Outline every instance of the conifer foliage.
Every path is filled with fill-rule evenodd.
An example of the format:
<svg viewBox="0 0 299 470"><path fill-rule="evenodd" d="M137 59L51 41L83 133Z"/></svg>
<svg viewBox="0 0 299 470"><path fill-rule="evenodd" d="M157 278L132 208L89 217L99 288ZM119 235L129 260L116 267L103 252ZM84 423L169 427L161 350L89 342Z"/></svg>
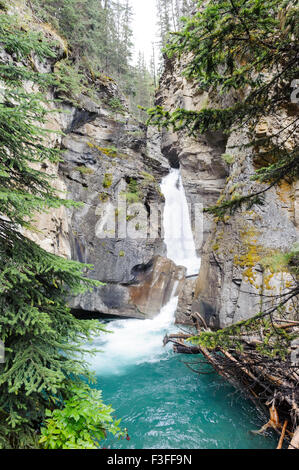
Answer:
<svg viewBox="0 0 299 470"><path fill-rule="evenodd" d="M224 216L249 207L253 210L254 205L265 203L264 194L271 188L283 181L291 184L299 179L298 124L298 100L292 101L293 86L298 82L298 21L299 15L298 2L279 0L203 0L198 3L197 10L190 18L185 18L182 30L173 33L165 49L169 57L183 58L186 65L184 74L187 79L197 83L199 92L208 93L205 105L199 110L188 110L181 108L171 111L160 106L148 110L149 118L148 122L163 128L185 132L195 137L213 131L221 131L227 136L237 131L244 136L245 143L230 144L236 154L243 151L262 162L250 178L261 183L259 191L247 190L251 185L249 180L243 193L226 200L221 197L215 206L205 209L215 216L215 224L225 222ZM257 388L262 403L280 403L282 416L286 416L292 432L299 423L298 360L293 355L298 339L299 258L297 244L285 252L271 252L267 258L260 261L263 272L267 270L271 275L288 272L291 279L278 295L267 295L262 291L260 310L254 317L217 331L210 331L201 315L194 317L197 332L194 336L182 335L186 339L193 344L192 354L202 353L221 375L236 383L236 378L249 390ZM274 132L256 133L257 125L267 118L278 124ZM185 352L180 335L172 335L171 340L180 338L176 351ZM231 155L222 155L228 164L232 164Z"/></svg>
<svg viewBox="0 0 299 470"><path fill-rule="evenodd" d="M112 78L116 80L119 87L129 98L131 109L140 119L142 114L138 109L138 105L148 106L147 100L140 99L141 94L139 85L140 75L146 75L146 95L151 94L151 104L153 100L152 85L154 80L152 76L148 81L149 72L140 67L140 61L136 66L132 64L133 48L133 34L132 25L133 11L130 0L31 0L35 12L39 18L51 24L66 40L69 46L70 59L73 63L72 68L77 68L84 74L88 69L91 75L101 74L108 79Z"/></svg>
<svg viewBox="0 0 299 470"><path fill-rule="evenodd" d="M295 178L299 175L298 146L290 149L285 143L298 132L298 119L294 105L291 101L292 85L298 77L298 18L299 12L295 2L280 0L218 0L213 2L202 1L198 3L197 12L190 18L183 19L184 25L181 31L174 32L165 50L170 57L188 55L189 59L184 73L187 79L195 80L201 92L208 91L214 98L215 106L208 105L199 111L192 111L180 108L171 113L160 106L149 110L149 122L158 126L171 127L176 131L184 129L191 135L218 130L228 134L241 127L247 127L250 141L248 145L258 151L262 160L272 162L258 170L253 179L275 185L284 177ZM261 118L268 116L279 116L280 109L286 109L293 118L276 135L256 138L255 129ZM232 201L225 201L220 205L208 210L221 217L229 210L234 210L251 197L254 203L261 202L262 193L246 195ZM222 104L222 96L230 93L234 98L234 104L228 107Z"/></svg>
<svg viewBox="0 0 299 470"><path fill-rule="evenodd" d="M180 30L182 25L182 19L190 16L196 5L196 0L156 0L158 15L158 21L160 33L160 43L162 46L166 46L168 35L172 32L176 32Z"/></svg>
<svg viewBox="0 0 299 470"><path fill-rule="evenodd" d="M64 400L72 400L75 385L84 387L85 395L89 390L84 382L91 377L82 356L86 342L94 335L103 331L103 327L97 322L76 320L65 303L70 293L77 293L93 286L95 281L86 280L83 275L83 265L49 254L23 235L24 229L33 229L34 215L62 205L69 206L72 202L60 199L51 186L52 179L39 169L45 161L58 162L60 157L58 150L49 148L46 141L47 133L46 126L48 113L45 98L37 91L27 92L30 82L32 90L52 82L51 74L40 74L28 66L33 55L37 59L54 58L57 45L48 43L39 33L25 30L16 17L0 12L0 41L4 59L0 60L1 89L0 118L0 340L5 344L5 361L0 367L0 448L26 448L39 446L40 429L46 414L63 407ZM107 429L113 420L106 416L113 410L103 408L104 416L98 415L88 433L81 437L81 446L98 446L98 429ZM67 441L75 442L77 438L77 429L71 428ZM55 447L56 433L48 437L48 446ZM116 423L112 432L119 431ZM7 60L7 53L11 59Z"/></svg>

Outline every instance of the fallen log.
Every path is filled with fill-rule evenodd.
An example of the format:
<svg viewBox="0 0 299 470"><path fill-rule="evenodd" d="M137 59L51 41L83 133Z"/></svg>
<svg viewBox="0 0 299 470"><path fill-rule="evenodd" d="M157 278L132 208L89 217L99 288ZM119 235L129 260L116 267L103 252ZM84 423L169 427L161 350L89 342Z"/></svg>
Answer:
<svg viewBox="0 0 299 470"><path fill-rule="evenodd" d="M278 449L282 449L283 440L284 440L286 430L288 422L289 421L285 420L282 430L281 434L277 448Z"/></svg>
<svg viewBox="0 0 299 470"><path fill-rule="evenodd" d="M297 385L296 372L289 360L285 361L274 358L263 357L258 348L262 341L254 335L242 334L243 352L237 352L233 346L228 350L218 347L211 351L200 345L187 344L187 340L194 336L192 333L179 333L169 335L164 338L164 345L169 342L173 342L174 352L181 354L196 355L201 354L216 372L235 387L243 389L258 408L265 412L271 402L270 420L256 433L261 433L270 427L276 431L280 437L277 448L281 449L285 439L292 440L292 448L299 448L299 430L297 431L298 436L293 435L294 426L299 417ZM204 331L210 331L201 315L195 312L192 317L198 336ZM275 328L286 329L297 326L290 321L282 325L275 322ZM280 424L278 413L284 424ZM193 370L200 374L201 370ZM262 337L264 332L260 331ZM277 409L274 405L276 401Z"/></svg>
<svg viewBox="0 0 299 470"><path fill-rule="evenodd" d="M200 352L199 348L195 347L186 346L182 344L176 343L174 343L173 349L175 353L182 354L196 355L200 354Z"/></svg>
<svg viewBox="0 0 299 470"><path fill-rule="evenodd" d="M180 339L178 340L184 339L188 339L190 338L190 334L178 333L174 334L166 335L163 340L163 345L166 346L169 342L173 342L173 340Z"/></svg>
<svg viewBox="0 0 299 470"><path fill-rule="evenodd" d="M269 409L270 414L270 418L268 422L264 425L263 425L261 429L257 431L252 431L253 434L263 434L268 428L272 428L276 430L279 429L280 425L278 413L274 404L274 401Z"/></svg>

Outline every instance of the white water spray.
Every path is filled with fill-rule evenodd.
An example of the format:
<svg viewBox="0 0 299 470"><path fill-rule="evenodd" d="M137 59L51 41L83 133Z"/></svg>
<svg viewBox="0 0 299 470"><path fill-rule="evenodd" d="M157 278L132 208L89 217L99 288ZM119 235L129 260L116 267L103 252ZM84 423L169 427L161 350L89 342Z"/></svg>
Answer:
<svg viewBox="0 0 299 470"><path fill-rule="evenodd" d="M176 169L172 169L168 175L163 180L161 186L161 190L165 197L164 222L164 238L167 249L167 257L176 263L176 265L187 267L187 275L193 275L199 273L201 259L197 257L191 225L190 215L180 170Z"/></svg>
<svg viewBox="0 0 299 470"><path fill-rule="evenodd" d="M91 358L90 363L93 369L101 375L123 374L128 366L140 364L144 362L154 362L160 359L164 352L162 348L163 339L173 322L173 317L177 307L178 297L173 297L167 305L163 307L159 315L153 319L142 320L134 319L113 321L109 323L108 330L114 332L106 336L94 342L93 346L104 351L93 358Z"/></svg>
<svg viewBox="0 0 299 470"><path fill-rule="evenodd" d="M153 362L161 360L166 351L162 347L164 335L171 329L179 298L173 296L168 303L154 319L138 320L133 319L113 321L109 323L108 328L112 333L95 341L94 346L104 351L88 361L92 369L100 375L124 374L127 367L147 362ZM179 170L172 169L169 174L162 180L161 189L165 197L164 220L164 238L167 249L167 257L172 260L178 265L186 267L188 276L198 273L200 266L200 260L196 255L187 201L181 177Z"/></svg>

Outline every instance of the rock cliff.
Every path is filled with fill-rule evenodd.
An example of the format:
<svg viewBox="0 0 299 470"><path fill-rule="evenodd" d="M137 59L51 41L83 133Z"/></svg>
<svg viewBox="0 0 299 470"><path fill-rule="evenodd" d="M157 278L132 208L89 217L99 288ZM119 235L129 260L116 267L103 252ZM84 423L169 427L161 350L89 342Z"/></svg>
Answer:
<svg viewBox="0 0 299 470"><path fill-rule="evenodd" d="M180 293L186 270L177 266L165 257L166 250L161 233L161 215L163 211L164 197L160 190L161 179L169 172L169 162L161 152L161 139L158 132L137 121L129 112L127 101L113 79L102 74L96 77L92 85L93 93L62 93L54 87L46 92L47 106L50 111L46 127L52 131L47 138L48 146L62 150L62 162L58 165L43 163L42 170L53 177L53 184L61 195L80 204L72 209L61 208L45 212L35 220L36 232L25 233L47 251L91 265L93 269L86 269L86 275L103 283L100 287L70 300L71 307L80 316L97 317L102 315L144 318L155 316L168 301L173 292ZM56 42L55 57L41 62L33 55L25 65L43 73L59 71L60 63L67 55L67 44L50 26L33 17L31 10L26 2L18 0L12 3L9 13L18 16L24 27L39 31L52 42ZM9 62L17 59L3 52L0 61ZM23 84L27 91L35 91L29 81Z"/></svg>
<svg viewBox="0 0 299 470"><path fill-rule="evenodd" d="M189 323L191 312L199 312L212 327L223 327L255 315L262 308L269 307L273 301L272 296L283 293L290 283L290 274L284 270L275 274L265 266L262 260L280 250L287 251L298 241L299 222L298 201L298 182L291 184L284 182L279 186L271 189L265 193L265 204L240 208L232 215L225 216L224 220L204 215L203 238L194 233L198 251L202 258L200 273L196 280L187 279L180 297L177 319L179 323ZM191 205L201 202L205 208L236 195L263 189L267 186L249 181L251 177L260 164L258 156L253 157L253 151L249 146L247 151L242 152L236 147L247 140L245 130L233 132L228 139L219 132L212 135L200 135L196 138L190 138L182 132L176 134L164 131L162 135L162 153L169 158L171 165L181 167L186 192ZM156 103L173 112L177 107L183 107L188 110L199 110L221 100L200 91L195 84L186 80L182 75L184 60L179 63L174 60L167 60ZM257 136L273 134L284 125L288 123L292 110L283 110L279 120L270 117L260 122L256 129ZM292 148L298 138L298 133L285 143ZM222 97L221 106L229 105L233 97ZM294 306L288 305L291 312Z"/></svg>
<svg viewBox="0 0 299 470"><path fill-rule="evenodd" d="M100 83L98 96L102 103L108 102L113 97L124 103L121 109L115 110L105 104L100 106L85 96L80 96L79 103L76 108L69 109L69 118L63 130L65 134L61 141L63 152L63 161L58 168L58 176L65 187L69 198L82 204L81 208L67 211L67 216L60 221L68 227L68 240L71 258L94 266L87 274L91 277L106 284L70 301L72 308L80 315L106 315L145 318L156 315L169 299L172 288L177 288L179 294L184 274L184 270L165 258L165 246L161 237L159 218L163 209L164 198L160 190L161 179L169 172L169 163L160 152L159 137L153 130L148 131L145 126L132 118L126 107L125 102L114 82Z"/></svg>
<svg viewBox="0 0 299 470"><path fill-rule="evenodd" d="M245 132L233 133L229 138L218 132L191 138L183 132L175 133L163 130L162 134L136 121L130 114L124 98L113 80L106 76L96 80L94 98L83 94L76 96L75 102L64 97L59 105L49 104L51 111L47 127L56 132L49 135L48 145L63 149L63 160L59 166L45 165L43 170L54 176L54 185L67 197L82 204L80 208L52 210L36 220L37 233L27 234L48 251L92 265L93 269L87 271L87 275L106 284L71 300L71 306L78 314L91 316L106 315L144 318L156 315L174 290L180 296L177 317L179 323L190 322L190 313L199 311L213 327L222 327L255 314L270 295L283 291L289 282L289 273L283 272L274 274L265 268L262 262L263 258L276 250L288 250L298 239L299 215L299 185L285 183L266 192L266 205L239 209L236 213L221 220L204 213L202 225L197 226L198 208L211 206L224 199L260 186L248 181L260 162L253 159L250 147L247 152L239 152L235 146L246 139ZM197 252L202 258L199 276L185 279L185 270L166 258L166 248L161 237L161 212L163 208L163 196L160 190L161 179L168 173L170 167L180 168L193 222ZM198 110L216 100L182 77L183 62L165 59L165 68L155 102L170 110L181 107L191 110ZM53 71L65 53L65 45L58 35L40 22L33 26L58 42L56 58L43 64L32 58L35 69L45 72ZM273 132L282 124L269 118L259 124L256 130L257 136ZM18 13L30 17L30 12L19 1ZM280 122L287 122L289 113L285 110ZM16 59L4 54L0 60L9 61ZM48 95L50 102L57 94L53 89Z"/></svg>
<svg viewBox="0 0 299 470"><path fill-rule="evenodd" d="M158 256L165 255L165 246L159 235L158 219L154 239L149 231L149 219L154 208L162 208L164 199L160 191L161 178L168 172L168 163L154 146L153 142L148 146L147 128L143 125L133 120L127 112L112 114L110 109L90 110L76 110L75 124L71 123L67 134L62 141L64 152L64 162L60 165L59 172L66 185L70 199L83 203L83 207L68 212L69 237L72 258L85 263L95 265L90 276L106 284L99 288L74 300L72 304L74 310L143 318L145 314L151 316L157 314L168 298L167 291L174 278L178 280L182 277L182 269L178 268L171 262Z"/></svg>

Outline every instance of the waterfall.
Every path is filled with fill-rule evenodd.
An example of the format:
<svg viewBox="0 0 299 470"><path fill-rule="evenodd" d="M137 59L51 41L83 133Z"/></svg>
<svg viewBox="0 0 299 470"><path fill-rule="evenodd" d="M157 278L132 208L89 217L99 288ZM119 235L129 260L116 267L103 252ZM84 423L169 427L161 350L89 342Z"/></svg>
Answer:
<svg viewBox="0 0 299 470"><path fill-rule="evenodd" d="M93 346L103 350L103 352L90 359L91 368L102 376L114 374L123 374L128 367L146 362L155 362L160 360L165 351L163 349L163 338L172 326L174 314L177 308L178 298L174 296L162 309L159 315L153 319L141 320L137 319L119 320L110 322L107 329L113 333L105 336L103 343L103 336L93 343Z"/></svg>
<svg viewBox="0 0 299 470"><path fill-rule="evenodd" d="M164 335L172 329L175 312L177 308L178 298L173 296L168 303L161 310L160 314L153 319L142 320L130 319L113 321L109 323L108 328L113 333L95 340L94 346L104 351L93 358L89 359L91 368L102 376L114 374L123 374L128 367L142 363L160 361L165 355L165 350L162 346ZM192 232L188 206L181 176L179 170L172 169L168 175L164 178L161 184L161 190L165 197L165 203L163 220L164 232L164 238L167 249L167 257L172 260L178 265L186 267L188 276L199 272L200 260L197 256Z"/></svg>
<svg viewBox="0 0 299 470"><path fill-rule="evenodd" d="M165 197L165 204L163 222L164 220L164 240L167 247L167 257L176 263L176 265L187 267L187 275L191 275L198 274L200 267L200 258L197 257L191 225L190 215L180 170L176 169L172 169L168 175L163 180L161 186L161 190Z"/></svg>
<svg viewBox="0 0 299 470"><path fill-rule="evenodd" d="M94 346L103 351L89 360L92 369L96 372L97 378L96 386L103 391L104 402L112 405L117 417L122 419L121 426L127 427L131 440L116 441L108 438L104 444L107 449L219 449L232 448L239 449L274 448L277 443L260 436L253 436L248 430L260 428L262 424L252 404L238 397L233 402L232 398L236 392L219 376L197 375L187 369L182 356L176 358L170 346L162 348L164 334L178 330L174 324L174 316L177 309L178 301L174 291L169 303L162 308L160 314L153 319L140 320L134 319L112 321L106 326L113 334L102 335L94 341ZM167 248L167 256L179 265L186 266L189 275L199 271L200 260L196 255L192 234L189 212L181 176L179 170L172 170L162 181L161 189L165 195L164 226L164 237ZM202 363L201 370L208 373L213 369Z"/></svg>

